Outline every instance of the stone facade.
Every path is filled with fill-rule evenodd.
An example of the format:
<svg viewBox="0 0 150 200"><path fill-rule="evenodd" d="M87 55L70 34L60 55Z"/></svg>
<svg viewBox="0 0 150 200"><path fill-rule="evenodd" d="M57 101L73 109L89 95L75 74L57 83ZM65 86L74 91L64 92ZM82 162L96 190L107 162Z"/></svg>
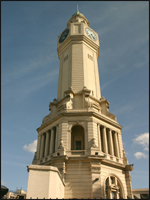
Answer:
<svg viewBox="0 0 150 200"><path fill-rule="evenodd" d="M118 124L115 115L109 112L109 102L105 98L101 96L98 66L97 60L99 56L99 43L98 34L89 27L89 22L82 14L77 11L68 21L66 29L62 32L58 38L57 52L60 60L59 73L58 95L49 106L50 114L44 117L41 126L37 129L38 133L38 140L37 149L32 164L37 166L37 177L40 177L39 173L42 173L40 166L52 166L58 169L62 179L65 184L61 187L64 188L63 198L113 198L128 197L133 198L132 192L130 171L133 171L133 166L129 165L123 148L121 131L123 127ZM27 194L28 198L32 197L31 189L36 175L31 178L31 165L29 168L29 177ZM42 181L48 181L49 184L54 181L49 174L50 170ZM57 198L57 195L51 196L46 196L50 188L47 187L46 192L41 194L40 197ZM38 179L35 180L38 184Z"/></svg>

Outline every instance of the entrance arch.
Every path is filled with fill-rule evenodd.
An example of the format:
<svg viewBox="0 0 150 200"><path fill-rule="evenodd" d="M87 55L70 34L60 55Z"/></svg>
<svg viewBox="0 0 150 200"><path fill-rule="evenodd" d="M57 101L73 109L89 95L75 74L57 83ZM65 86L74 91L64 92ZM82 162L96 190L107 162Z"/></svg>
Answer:
<svg viewBox="0 0 150 200"><path fill-rule="evenodd" d="M84 134L84 129L83 127L79 125L76 125L72 127L71 132L71 150L83 150L85 149Z"/></svg>

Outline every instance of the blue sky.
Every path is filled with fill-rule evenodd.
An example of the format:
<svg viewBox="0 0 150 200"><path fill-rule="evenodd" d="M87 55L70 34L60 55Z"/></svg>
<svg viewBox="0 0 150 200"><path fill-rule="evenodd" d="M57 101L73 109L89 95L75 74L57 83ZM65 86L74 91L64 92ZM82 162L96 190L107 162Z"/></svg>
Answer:
<svg viewBox="0 0 150 200"><path fill-rule="evenodd" d="M57 53L57 40L58 36L66 27L67 22L76 11L77 1L2 1L1 4L1 183L11 190L16 190L16 188L26 190L27 188L28 175L27 168L32 162L36 145L38 132L35 130L41 125L43 117L49 114L49 104L57 95L59 68L59 61ZM129 164L134 164L134 169L131 173L132 188L149 188L149 83L149 1L79 1L78 4L80 12L87 18L90 23L90 27L98 33L100 44L100 56L98 61L101 91L101 95L110 102L110 112L116 115L119 124L123 127L122 132L123 144Z"/></svg>

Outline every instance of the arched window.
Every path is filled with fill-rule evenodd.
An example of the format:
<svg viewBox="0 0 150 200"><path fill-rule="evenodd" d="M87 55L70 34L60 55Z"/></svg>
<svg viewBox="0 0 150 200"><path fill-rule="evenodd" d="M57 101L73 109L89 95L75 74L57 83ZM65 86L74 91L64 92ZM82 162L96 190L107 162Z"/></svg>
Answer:
<svg viewBox="0 0 150 200"><path fill-rule="evenodd" d="M123 194L119 180L114 176L110 176L106 179L105 184L105 198L108 199L118 199L124 196L123 195Z"/></svg>
<svg viewBox="0 0 150 200"><path fill-rule="evenodd" d="M79 125L76 125L72 127L71 134L71 150L84 150L85 147L84 142L84 129L83 127Z"/></svg>

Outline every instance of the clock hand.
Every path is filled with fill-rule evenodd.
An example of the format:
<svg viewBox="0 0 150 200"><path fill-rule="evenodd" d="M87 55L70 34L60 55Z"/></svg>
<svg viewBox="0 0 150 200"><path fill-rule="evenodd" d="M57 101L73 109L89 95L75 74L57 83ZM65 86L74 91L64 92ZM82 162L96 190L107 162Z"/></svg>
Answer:
<svg viewBox="0 0 150 200"><path fill-rule="evenodd" d="M94 39L93 35L91 34L93 33L90 34L92 39Z"/></svg>

